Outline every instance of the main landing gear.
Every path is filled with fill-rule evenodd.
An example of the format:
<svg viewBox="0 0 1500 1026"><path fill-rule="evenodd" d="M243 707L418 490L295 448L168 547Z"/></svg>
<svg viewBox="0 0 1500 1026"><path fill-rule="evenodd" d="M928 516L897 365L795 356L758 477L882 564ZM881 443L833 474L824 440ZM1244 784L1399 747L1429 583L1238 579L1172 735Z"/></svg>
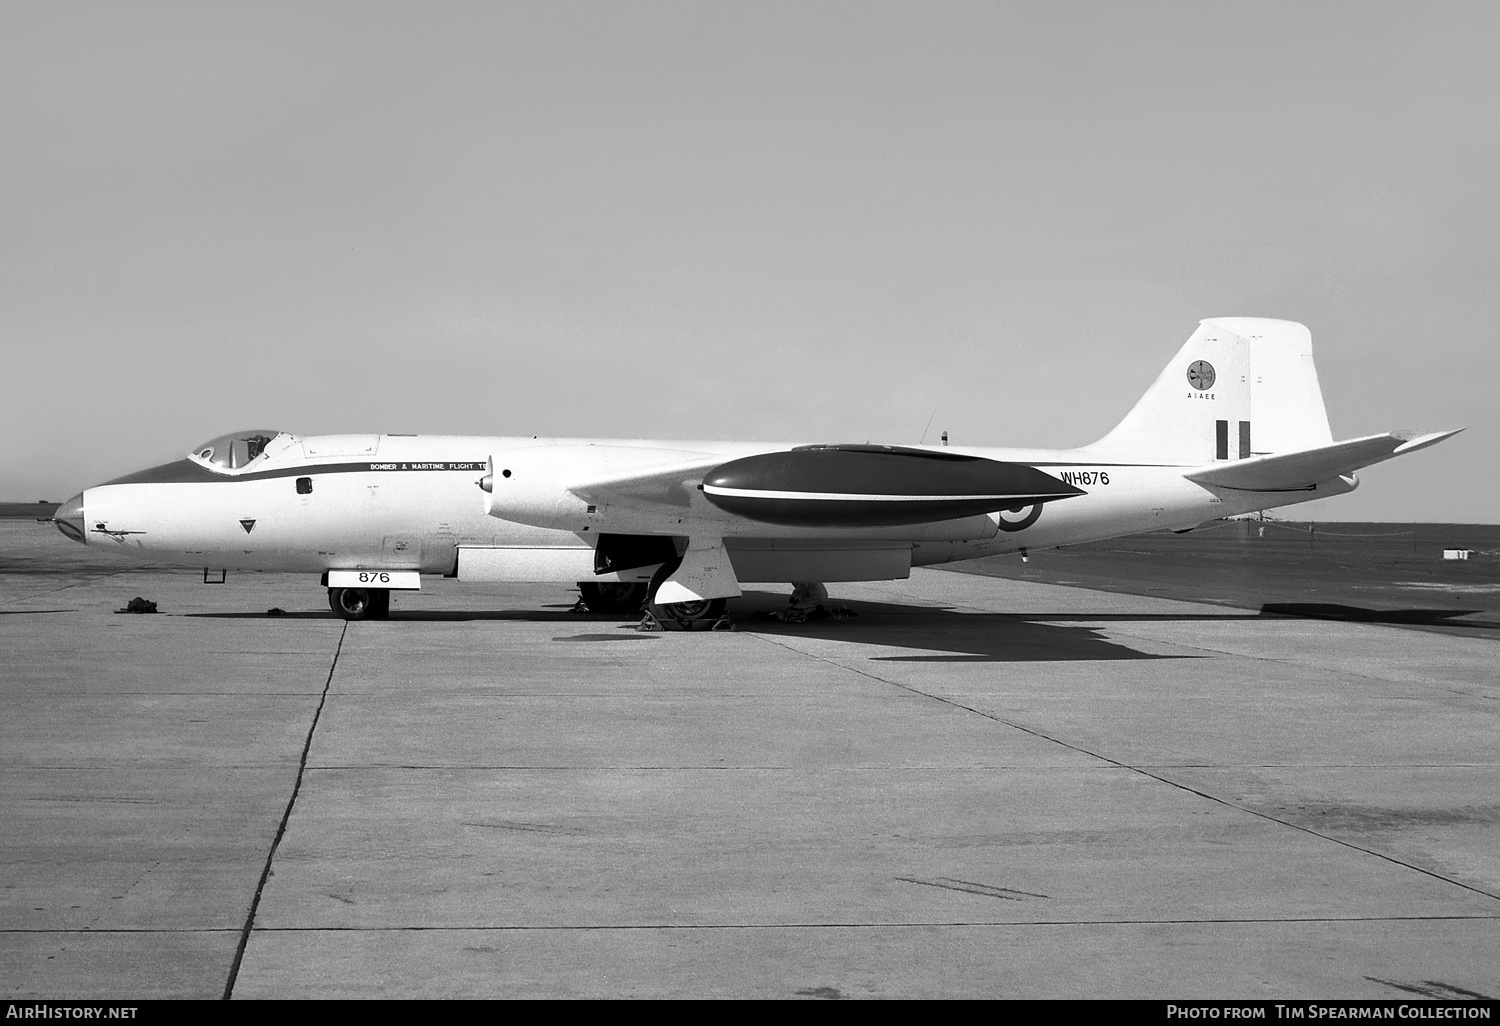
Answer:
<svg viewBox="0 0 1500 1026"><path fill-rule="evenodd" d="M657 570L648 586L648 600L645 607L646 616L643 620L643 628L648 628L652 619L662 630L675 631L702 631L715 629L722 623L726 623L725 614L728 599L722 598L674 603L656 603L655 597L659 588L676 570L681 560L664 564Z"/></svg>
<svg viewBox="0 0 1500 1026"><path fill-rule="evenodd" d="M646 601L648 590L646 582L578 582L582 602L589 612L598 614L621 615L639 615Z"/></svg>
<svg viewBox="0 0 1500 1026"><path fill-rule="evenodd" d="M681 603L661 604L650 601L660 583L670 575L670 571L659 575L649 584L642 582L578 582L581 599L574 611L608 615L644 616L643 625L666 630L709 630L722 620L727 600L721 599Z"/></svg>
<svg viewBox="0 0 1500 1026"><path fill-rule="evenodd" d="M329 588L328 592L329 602L333 612L346 620L354 621L370 619L383 619L389 616L390 600L390 591L385 589L345 588Z"/></svg>
<svg viewBox="0 0 1500 1026"><path fill-rule="evenodd" d="M665 630L690 631L701 631L714 629L723 620L728 599L717 599L665 604L648 603L647 611L660 627Z"/></svg>

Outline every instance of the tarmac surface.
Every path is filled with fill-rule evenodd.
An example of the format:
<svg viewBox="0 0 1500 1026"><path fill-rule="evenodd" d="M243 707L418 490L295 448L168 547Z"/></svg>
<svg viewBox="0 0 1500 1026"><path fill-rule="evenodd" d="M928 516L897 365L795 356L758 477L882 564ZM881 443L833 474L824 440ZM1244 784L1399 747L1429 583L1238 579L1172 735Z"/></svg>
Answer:
<svg viewBox="0 0 1500 1026"><path fill-rule="evenodd" d="M1481 636L1500 632L1500 526L1465 524L1327 523L1241 520L1215 523L1182 535L1158 532L1035 552L1024 562L1013 556L983 558L950 565L958 572L1227 605L1270 613L1389 624ZM1466 559L1444 559L1444 551L1463 550Z"/></svg>
<svg viewBox="0 0 1500 1026"><path fill-rule="evenodd" d="M923 569L904 582L830 587L858 616L791 625L756 618L785 601L769 591L732 602L735 632L642 634L630 622L568 612L574 595L554 585L462 585L444 580L395 599L390 621L345 624L309 577L231 573L226 586L203 585L199 573L137 567L67 541L47 524L0 522L0 983L6 998L329 997L1050 997L1287 999L1500 997L1500 686L1493 632L1281 616L1224 605ZM136 595L158 603L158 615L116 615Z"/></svg>

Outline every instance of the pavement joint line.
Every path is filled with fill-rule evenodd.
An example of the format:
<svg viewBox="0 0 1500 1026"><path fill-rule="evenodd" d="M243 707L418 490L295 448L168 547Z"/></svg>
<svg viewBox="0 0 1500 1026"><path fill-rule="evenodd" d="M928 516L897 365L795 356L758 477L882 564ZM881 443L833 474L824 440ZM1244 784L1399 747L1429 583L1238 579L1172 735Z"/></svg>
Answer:
<svg viewBox="0 0 1500 1026"><path fill-rule="evenodd" d="M0 935L17 934L77 934L84 935L107 934L180 934L188 935L208 934L238 934L243 927L237 926L229 927L159 927L117 927L53 928L44 927L10 928L0 928Z"/></svg>
<svg viewBox="0 0 1500 1026"><path fill-rule="evenodd" d="M855 673L884 684L966 711L1116 767L1135 773L1223 806L1330 842L1488 898L1500 901L1500 894L1461 881L1403 860L1239 804L1173 780L1140 766L1134 766L1056 738L1038 730L943 696L929 693L909 685L887 679L867 670L837 662L821 654L804 652L771 638L765 639L788 650Z"/></svg>
<svg viewBox="0 0 1500 1026"><path fill-rule="evenodd" d="M1030 767L1018 764L919 765L907 766L872 765L858 766L826 767L813 770L800 766L760 765L628 765L606 764L546 765L510 765L434 764L412 765L382 764L359 764L355 765L309 766L311 770L323 772L353 772L407 770L442 772L466 771L489 772L590 772L607 771L676 772L721 771L765 772L800 772L819 776L849 772L894 772L898 773L921 772L950 772L955 770L1020 771L1035 769L1052 771L1053 767Z"/></svg>
<svg viewBox="0 0 1500 1026"><path fill-rule="evenodd" d="M1451 922L1460 921L1491 922L1500 919L1498 915L1448 915L1442 916L1255 917L1226 917L1204 918L959 920L891 922L838 922L818 923L796 922L762 923L659 923L584 924L373 926L307 926L261 927L256 931L263 934L334 933L478 932L517 933L531 932L656 931L731 931L843 929L880 930L950 928L990 928L1056 926L1091 927L1107 926L1324 924L1355 923Z"/></svg>
<svg viewBox="0 0 1500 1026"><path fill-rule="evenodd" d="M16 763L5 766L5 770L19 769L32 770L77 770L114 771L119 767L120 763L105 759L97 762L77 764L36 764ZM205 771L210 770L261 769L278 767L285 763L274 761L241 763L215 764L205 767ZM150 763L133 763L133 765L143 766L154 769L179 769L185 766L200 766L204 764L190 760L178 762L163 760ZM49 800L47 799L26 799L30 800Z"/></svg>
<svg viewBox="0 0 1500 1026"><path fill-rule="evenodd" d="M301 787L314 734L324 707L348 630L348 621L345 621L313 716L303 746L293 787L269 850L239 938L222 997L226 1001L231 998L250 935L253 929L262 895L270 874L275 855L284 836Z"/></svg>
<svg viewBox="0 0 1500 1026"><path fill-rule="evenodd" d="M11 605L32 600L41 596L53 594L73 588L95 583L115 577L142 571L156 571L164 568L156 564L130 565L115 571L98 573L94 576L56 587L4 600L5 604Z"/></svg>
<svg viewBox="0 0 1500 1026"><path fill-rule="evenodd" d="M298 926L258 927L255 932L263 934L328 933L475 932L510 932L723 930L728 931L847 929L928 929L937 927L988 928L1047 926L1097 927L1102 926L1325 924L1352 923L1488 922L1500 920L1500 914L1470 914L1466 915L1272 917L1243 917L1128 919L1036 919L893 922L765 923L718 923L696 924L670 923L486 925L351 926ZM0 928L0 935L207 935L240 933L240 927L212 928L37 928Z"/></svg>
<svg viewBox="0 0 1500 1026"><path fill-rule="evenodd" d="M602 764L548 765L477 765L456 764L392 764L310 765L308 770L320 772L416 771L437 772L586 772L609 771L666 772L711 771L774 772L805 772L805 767L758 765L717 766L692 764L655 766ZM1393 771L1498 768L1492 763L1456 763L1400 765L1378 764L1231 764L1209 764L1153 765L1148 768L1163 772L1174 770L1235 770L1250 769L1327 770L1365 769ZM815 771L821 775L832 773L881 773L949 772L957 770L1058 772L1058 767L996 764L942 765L933 764L905 766L847 766ZM9 768L51 771L113 771L118 764L108 762L60 765L17 765ZM222 764L210 767L217 771L245 769L256 770L277 767L279 762ZM24 801L94 801L90 798L23 798ZM178 768L176 764L156 763L153 767L165 769ZM1146 772L1148 767L1124 767L1134 772Z"/></svg>
<svg viewBox="0 0 1500 1026"><path fill-rule="evenodd" d="M290 692L203 691L95 691L71 690L43 691L39 690L18 697L22 699L34 699L39 700L67 696L84 696L92 699L114 697L219 697L242 698L305 698L314 691Z"/></svg>
<svg viewBox="0 0 1500 1026"><path fill-rule="evenodd" d="M1500 762L1445 762L1441 763L1336 763L1332 764L1316 763L1176 763L1142 764L1153 768L1168 769L1366 769L1404 770L1423 769L1500 768Z"/></svg>
<svg viewBox="0 0 1500 1026"><path fill-rule="evenodd" d="M1500 900L1500 894L1495 893L1358 844L1326 834L1314 829L1284 820L1270 814L1246 807L1137 767L1127 767L1143 775L1225 806L1337 844L1366 854L1429 877L1495 900Z"/></svg>
<svg viewBox="0 0 1500 1026"><path fill-rule="evenodd" d="M1248 658L1266 663L1291 664L1295 666L1295 661L1275 655L1260 655L1189 643L1132 633L1127 630L1114 630L1118 636L1153 645L1166 645L1195 652L1209 652L1231 658ZM1330 672L1337 672L1349 677L1377 681L1381 684L1408 684L1468 697L1491 697L1483 693L1433 681L1409 681L1346 669L1333 670L1331 666ZM1400 629L1402 624L1363 624L1353 621L1336 621L1349 622L1356 627L1388 627ZM1055 619L1028 618L1030 622L1046 622L1050 624L1061 624L1071 618L1060 617ZM1127 622L1139 622L1129 616L1123 616L1117 621L1100 621L1106 624L1123 624ZM1263 616L1230 616L1230 619L1263 619ZM1226 616L1215 616L1211 619L1226 619ZM1291 619L1302 619L1292 615Z"/></svg>
<svg viewBox="0 0 1500 1026"><path fill-rule="evenodd" d="M751 764L730 766L689 764L677 765L562 764L556 765L391 764L367 764L309 765L307 769L322 772L357 772L374 770L461 771L491 772L626 771L670 772L708 770L731 771L805 771L805 767ZM1125 767L1133 771L1187 769L1224 770L1247 769L1298 769L1321 770L1364 769L1388 770L1500 768L1498 763L1377 764L1226 763L1218 764L1186 763L1182 764L1145 764L1139 767ZM902 766L861 765L819 769L820 774L839 772L945 772L955 770L1031 770L1055 772L1057 767L976 763L967 765L939 764ZM114 764L107 762L77 764L18 764L12 767L30 770L113 770ZM262 769L279 765L275 762L222 764L211 767L217 770ZM28 801L68 800L93 800L79 799L24 798ZM173 763L155 763L160 768L174 768Z"/></svg>
<svg viewBox="0 0 1500 1026"><path fill-rule="evenodd" d="M1327 667L1326 672L1338 675L1345 679L1360 679L1388 685L1401 685L1427 689L1464 697L1488 698L1481 689L1485 686L1477 683L1472 690L1432 681L1406 680L1374 675L1370 673L1341 668ZM1138 635L1120 630L1119 636L1143 643L1158 644L1193 651L1210 653L1224 657L1295 666L1293 659L1263 654L1244 653ZM1374 624L1357 624L1357 626L1381 627L1397 625Z"/></svg>

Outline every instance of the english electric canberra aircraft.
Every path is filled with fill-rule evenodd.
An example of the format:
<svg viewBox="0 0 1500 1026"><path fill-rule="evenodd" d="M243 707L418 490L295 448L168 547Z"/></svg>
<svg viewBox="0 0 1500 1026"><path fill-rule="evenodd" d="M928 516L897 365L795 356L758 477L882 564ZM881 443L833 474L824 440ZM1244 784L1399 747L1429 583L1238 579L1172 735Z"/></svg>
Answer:
<svg viewBox="0 0 1500 1026"><path fill-rule="evenodd" d="M578 583L588 608L603 613L647 608L666 629L711 628L744 583L787 582L801 595L820 594L822 583L905 579L913 567L1083 542L1160 529L1188 530L1210 520L1345 493L1357 487L1356 470L1439 442L1457 432L1381 434L1333 442L1305 326L1287 321L1237 317L1205 320L1120 424L1094 444L1067 450L872 445L636 441L359 434L302 437L275 430L241 431L205 442L179 460L92 486L57 509L55 524L71 539L147 560L206 568L319 573L335 613L353 621L387 614L391 591L419 589L423 574L483 582L542 581Z"/></svg>

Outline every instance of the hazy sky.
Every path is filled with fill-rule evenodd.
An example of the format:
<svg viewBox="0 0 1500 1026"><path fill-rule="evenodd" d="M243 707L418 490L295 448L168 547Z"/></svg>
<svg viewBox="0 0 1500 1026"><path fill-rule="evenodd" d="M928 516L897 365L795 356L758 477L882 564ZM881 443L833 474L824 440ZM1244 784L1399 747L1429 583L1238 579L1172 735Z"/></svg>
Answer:
<svg viewBox="0 0 1500 1026"><path fill-rule="evenodd" d="M962 444L1073 446L1097 439L1124 414L1204 316L1271 315L1309 324L1336 438L1399 428L1470 427L1436 449L1365 471L1358 493L1297 509L1316 518L1500 521L1496 456L1500 258L1500 3L816 3L373 3L6 3L0 4L0 499L62 499L89 484L180 455L193 443L238 428L912 443L946 430Z"/></svg>

